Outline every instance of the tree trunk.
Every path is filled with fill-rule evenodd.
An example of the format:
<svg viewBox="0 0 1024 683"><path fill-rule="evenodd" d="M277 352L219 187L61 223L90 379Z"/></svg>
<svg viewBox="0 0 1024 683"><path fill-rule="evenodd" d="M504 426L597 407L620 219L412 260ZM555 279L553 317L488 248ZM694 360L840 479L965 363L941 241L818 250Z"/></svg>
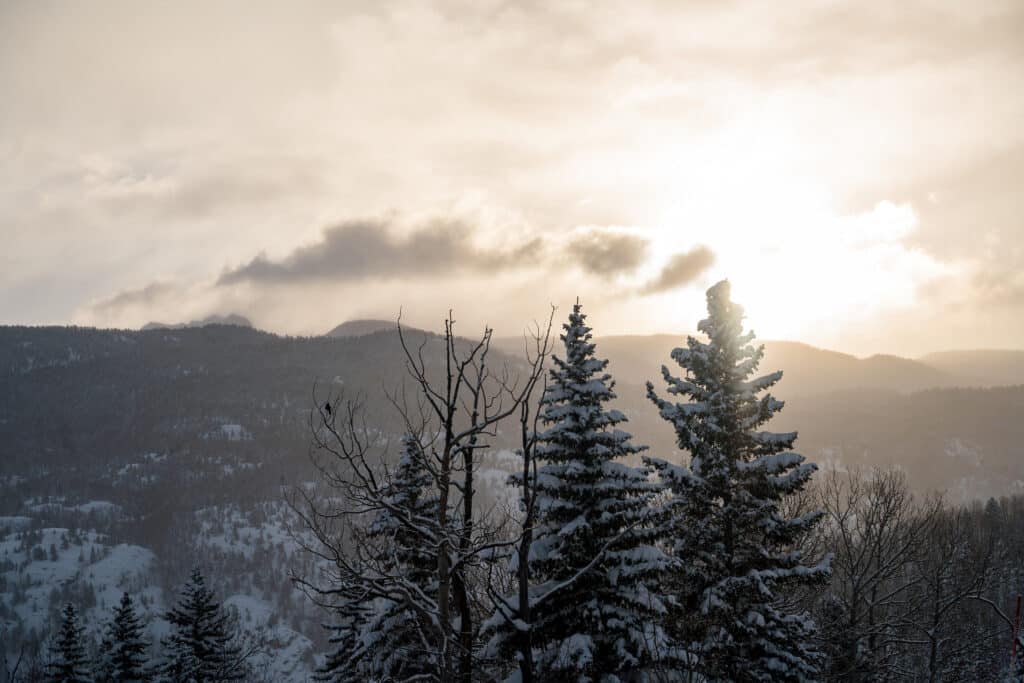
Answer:
<svg viewBox="0 0 1024 683"><path fill-rule="evenodd" d="M465 467L463 501L463 526L460 541L460 559L462 563L455 573L454 584L456 591L456 600L460 613L460 655L459 678L464 683L471 683L473 662L473 617L468 593L465 558L470 551L473 528L473 449L475 438L471 440L471 447L465 451L464 463Z"/></svg>
<svg viewBox="0 0 1024 683"><path fill-rule="evenodd" d="M529 471L530 461L524 450L524 466L523 471L524 493L524 502L527 512L523 535L518 551L518 583L519 617L527 628L519 633L520 668L522 683L533 683L532 636L529 584L530 577L529 566L529 551L532 544L532 528L533 524L532 505L532 494L530 488Z"/></svg>
<svg viewBox="0 0 1024 683"><path fill-rule="evenodd" d="M439 487L438 521L441 537L438 554L438 618L441 642L439 643L441 650L440 666L443 678L451 671L451 653L448 644L449 635L451 630L451 617L449 609L450 601L450 550L447 538L448 519L447 511L449 491L450 453L444 453L442 460Z"/></svg>

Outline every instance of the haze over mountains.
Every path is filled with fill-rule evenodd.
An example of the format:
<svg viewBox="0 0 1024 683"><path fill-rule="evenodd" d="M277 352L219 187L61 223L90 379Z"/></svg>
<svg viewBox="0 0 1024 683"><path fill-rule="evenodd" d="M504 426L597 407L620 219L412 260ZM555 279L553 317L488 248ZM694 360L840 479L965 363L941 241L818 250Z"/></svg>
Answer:
<svg viewBox="0 0 1024 683"><path fill-rule="evenodd" d="M314 478L308 457L310 411L331 392L363 399L369 426L390 439L403 429L385 393L399 388L406 374L401 346L392 321L351 320L318 337L282 337L244 325L234 316L213 321L138 330L105 330L70 327L0 327L0 536L21 554L20 532L32 529L81 529L83 539L56 553L67 570L62 591L94 597L97 616L113 598L109 583L111 561L147 591L148 611L159 631L161 611L193 561L218 568L218 590L252 617L251 628L266 630L289 654L276 664L279 678L301 679L314 669L314 653L325 649L317 616L287 583L267 584L261 574L281 576L303 560L289 541L282 489ZM824 467L888 466L902 468L917 491L942 490L953 503L1024 491L1024 386L1020 386L1024 352L954 352L918 359L878 356L862 359L793 342L767 342L762 370L786 373L775 394L788 404L771 426L801 432L796 449ZM610 358L620 407L630 418L626 428L653 453L680 458L673 434L645 396L644 381L660 382L659 370L682 335L598 337L598 356ZM0 588L0 632L11 642L30 642L51 623L64 594L52 593L46 559L31 559L18 575L30 583L14 592ZM509 434L499 434L478 475L481 498L494 501L508 495L505 449L516 446ZM523 339L495 339L491 363L520 369ZM429 366L440 367L440 339L432 333L407 328L407 340L422 350ZM57 532L46 531L38 542L45 546ZM458 330L470 337L479 330Z"/></svg>
<svg viewBox="0 0 1024 683"><path fill-rule="evenodd" d="M877 354L862 358L789 340L763 340L766 350L763 366L786 369L781 392L801 395L860 388L872 388L901 392L943 387L973 387L1024 385L1024 350L976 349L934 352L915 359L887 354ZM651 362L666 356L666 351L685 343L686 333L676 334L598 336L602 351L610 360L614 372L633 377L658 372L659 362ZM335 338L356 337L396 329L396 321L383 319L356 319L343 322L326 332L324 336ZM231 313L178 324L148 323L141 330L198 327L217 324L252 327L252 323L242 315ZM512 354L520 353L522 346L522 339L503 336L495 340L496 346Z"/></svg>
<svg viewBox="0 0 1024 683"><path fill-rule="evenodd" d="M943 387L978 387L1024 385L1024 350L959 350L934 353L915 359L885 354L878 354L863 358L794 341L764 340L766 351L762 367L782 368L786 372L780 393L809 394L860 388L872 388L901 392ZM658 372L661 360L674 347L685 344L686 333L671 334L598 336L601 352L610 359L613 373L634 377ZM328 337L354 337L395 329L395 320L364 319L343 322L327 333ZM522 351L522 339L503 337L495 340L497 347L512 354Z"/></svg>
<svg viewBox="0 0 1024 683"><path fill-rule="evenodd" d="M215 324L241 326L242 327L252 327L252 323L246 317L236 314L232 314L220 315L214 314L199 320L194 320L187 323L169 324L157 322L152 322L148 323L141 328L142 330L161 329L179 329L187 327L202 327Z"/></svg>
<svg viewBox="0 0 1024 683"><path fill-rule="evenodd" d="M344 322L321 337L282 337L248 327L241 316L224 316L179 326L132 331L79 328L0 327L0 370L9 377L0 393L5 474L24 475L15 463L37 463L40 449L62 463L67 456L94 461L131 455L132 449L153 448L155 440L171 449L174 441L216 431L221 423L241 424L248 434L276 425L252 446L263 451L273 448L302 451L304 425L314 386L340 388L364 396L373 420L384 430L398 430L383 393L402 383L404 366L394 321L358 320ZM921 469L914 483L922 487L956 490L961 497L1000 495L1024 482L1024 464L1017 462L1018 398L1024 391L1024 351L957 351L913 359L882 355L862 358L788 341L767 341L762 371L784 370L784 377L773 392L789 404L777 420L802 434L797 446L814 460L858 461ZM644 382L660 383L660 368L684 336L666 335L597 337L599 355L610 359L609 370L616 378L620 403L643 441L660 450L675 450L672 440L645 396ZM517 363L523 351L523 339L499 338L494 341L496 362ZM953 464L955 456L943 457L941 467L927 466L928 453L951 451L975 463L967 470ZM427 340L428 357L437 337L421 330L408 330L417 342ZM1007 417L981 430L994 414ZM955 430L958 414L971 418ZM871 426L876 418L892 429Z"/></svg>
<svg viewBox="0 0 1024 683"><path fill-rule="evenodd" d="M1024 351L955 351L930 355L917 359L882 354L861 358L848 354L814 347L800 342L767 340L762 368L784 369L785 374L777 392L781 395L801 395L860 388L873 388L890 391L904 392L943 387L967 387L1010 386L1024 383ZM598 340L616 372L631 376L643 373L658 373L660 361L652 367L652 359L667 358L667 350L685 344L685 335L671 335L602 337Z"/></svg>

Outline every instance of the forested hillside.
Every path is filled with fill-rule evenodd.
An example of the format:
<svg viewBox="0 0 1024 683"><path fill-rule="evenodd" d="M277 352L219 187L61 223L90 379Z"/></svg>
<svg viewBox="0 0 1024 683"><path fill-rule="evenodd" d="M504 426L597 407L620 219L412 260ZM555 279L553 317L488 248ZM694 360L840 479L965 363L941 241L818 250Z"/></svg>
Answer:
<svg viewBox="0 0 1024 683"><path fill-rule="evenodd" d="M294 535L304 533L286 504L287 492L310 484L318 475L309 458L310 430L329 397L359 399L368 427L395 444L405 428L392 400L409 381L406 355L395 330L371 331L375 326L347 325L333 337L289 338L233 325L141 330L0 327L0 630L9 656L41 653L47 634L56 632L64 603L75 602L89 638L99 642L105 617L127 591L132 593L151 641L158 642L171 628L164 615L194 567L199 565L249 638L270 648L273 675L298 681L312 675L328 648L322 612L287 581L313 572L313 559L296 545ZM1024 443L1024 387L956 388L953 373L904 359L857 359L797 345L769 344L764 367L782 367L787 375L775 391L787 407L771 424L775 430L800 430L797 449L824 468L898 467L917 496L945 490L947 502L969 505L965 525L990 525L998 512L1000 535L1019 535L1019 499L1006 499L982 514L982 501L1014 495L1024 487L1024 464L1018 444ZM680 339L660 337L599 339L617 383L613 405L630 417L629 430L656 455L679 462L683 456L642 388L645 380L660 381L660 366ZM478 507L515 499L505 480L516 465L510 450L519 445L516 429L495 432L478 465ZM443 337L408 329L406 344L422 356L427 376L443 376ZM523 373L522 342L503 341L491 353L492 365ZM454 340L460 351L472 349L470 340Z"/></svg>

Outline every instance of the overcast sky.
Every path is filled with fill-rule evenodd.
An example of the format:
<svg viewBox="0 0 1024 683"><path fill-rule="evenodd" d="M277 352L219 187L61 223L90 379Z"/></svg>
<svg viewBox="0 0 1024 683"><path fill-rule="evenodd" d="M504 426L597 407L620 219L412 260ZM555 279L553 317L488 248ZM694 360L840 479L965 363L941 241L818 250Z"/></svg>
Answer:
<svg viewBox="0 0 1024 683"><path fill-rule="evenodd" d="M269 331L318 334L349 318L402 316L413 324L434 327L451 307L467 335L489 322L502 334L516 334L556 303L563 313L578 295L599 334L694 330L708 285L726 276L760 338L794 339L863 355L882 351L912 355L949 348L1024 348L1024 2L873 3L409 2L7 2L0 7L0 323L132 326L236 311Z"/></svg>

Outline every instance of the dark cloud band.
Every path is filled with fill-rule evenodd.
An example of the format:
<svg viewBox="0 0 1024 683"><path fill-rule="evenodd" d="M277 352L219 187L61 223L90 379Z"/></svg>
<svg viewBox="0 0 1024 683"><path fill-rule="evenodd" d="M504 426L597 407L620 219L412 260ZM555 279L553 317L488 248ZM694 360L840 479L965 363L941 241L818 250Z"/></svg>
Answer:
<svg viewBox="0 0 1024 683"><path fill-rule="evenodd" d="M407 236L399 237L394 234L390 225L382 221L352 221L327 229L320 242L297 249L281 260L274 261L261 254L245 265L224 272L218 280L218 285L230 285L243 282L270 284L286 284L316 281L351 281L363 279L394 279L459 272L494 272L537 262L545 247L540 239L533 239L507 250L482 248L474 245L470 228L462 223L449 221L436 221L420 227Z"/></svg>
<svg viewBox="0 0 1024 683"><path fill-rule="evenodd" d="M632 272L644 261L649 243L646 239L633 235L617 233L604 230L590 232L572 240L568 246L568 251L571 257L578 261L582 268L591 274L604 275L613 275L625 272Z"/></svg>
<svg viewBox="0 0 1024 683"><path fill-rule="evenodd" d="M699 245L688 251L675 254L664 267L658 276L642 288L641 293L646 294L652 294L676 288L692 282L713 264L715 260L715 255L707 246Z"/></svg>

